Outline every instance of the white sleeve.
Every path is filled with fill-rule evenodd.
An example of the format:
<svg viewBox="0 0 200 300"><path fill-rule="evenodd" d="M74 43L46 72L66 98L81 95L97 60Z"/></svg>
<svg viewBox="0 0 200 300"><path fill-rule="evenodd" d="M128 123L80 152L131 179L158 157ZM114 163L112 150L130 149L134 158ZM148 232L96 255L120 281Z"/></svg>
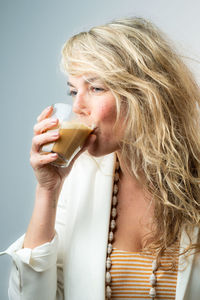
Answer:
<svg viewBox="0 0 200 300"><path fill-rule="evenodd" d="M11 256L13 261L10 275L8 292L9 296L9 300L64 300L63 267L63 256L64 250L63 248L65 232L65 217L64 217L66 210L65 205L59 204L57 209L56 222L56 233L52 241L31 249L27 248L22 248L25 234L16 241L5 251L0 253L0 255L7 254Z"/></svg>
<svg viewBox="0 0 200 300"><path fill-rule="evenodd" d="M63 286L63 275L62 264L57 261L58 245L58 237L57 232L52 241L39 246L33 249L24 248L22 249L24 239L24 235L20 238L9 247L6 251L0 254L9 254L12 258L13 262L11 271L10 276L8 294L10 300L41 300L59 300L64 299Z"/></svg>

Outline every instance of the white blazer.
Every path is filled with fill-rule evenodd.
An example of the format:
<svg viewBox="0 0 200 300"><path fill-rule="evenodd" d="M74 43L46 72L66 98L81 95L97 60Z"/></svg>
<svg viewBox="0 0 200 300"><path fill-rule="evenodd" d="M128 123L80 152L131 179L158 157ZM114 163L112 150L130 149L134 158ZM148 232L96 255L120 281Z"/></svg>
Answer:
<svg viewBox="0 0 200 300"><path fill-rule="evenodd" d="M82 154L75 164L69 176L66 180L61 193L57 212L56 227L56 235L52 242L47 243L32 250L28 249L21 249L23 241L23 236L13 244L5 251L1 254L7 253L13 257L13 265L10 277L9 290L9 300L77 300L105 300L105 266L107 247L107 242L110 214L113 180L113 175L115 163L115 155L111 154L101 158L95 159L86 154ZM191 254L186 265L183 255L179 260L179 268L177 281L176 300L200 300L200 255L195 255ZM183 231L181 241L180 252L190 243L187 235ZM195 229L192 238L193 241L197 240L199 230Z"/></svg>

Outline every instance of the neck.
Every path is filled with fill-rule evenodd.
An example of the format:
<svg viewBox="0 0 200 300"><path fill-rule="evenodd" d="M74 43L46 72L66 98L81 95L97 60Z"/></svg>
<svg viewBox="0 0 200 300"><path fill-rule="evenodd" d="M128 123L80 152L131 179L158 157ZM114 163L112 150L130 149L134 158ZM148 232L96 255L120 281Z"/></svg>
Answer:
<svg viewBox="0 0 200 300"><path fill-rule="evenodd" d="M126 163L125 163L123 159L120 151L119 151L117 152L116 153L117 157L119 161L120 167L120 181L129 185L129 184L133 187L131 188L143 189L143 184L142 177L141 175L139 180L133 173L132 175L132 173L128 168Z"/></svg>
<svg viewBox="0 0 200 300"><path fill-rule="evenodd" d="M137 203L137 206L145 211L148 210L148 212L151 206L151 215L153 215L153 208L154 206L152 202L152 197L149 193L145 187L144 175L141 175L139 179L127 169L127 165L126 164L122 158L121 153L117 153L118 161L119 159L120 169L120 174L118 186L119 188L119 193L118 197L119 197L122 204L125 203L128 205L133 206Z"/></svg>

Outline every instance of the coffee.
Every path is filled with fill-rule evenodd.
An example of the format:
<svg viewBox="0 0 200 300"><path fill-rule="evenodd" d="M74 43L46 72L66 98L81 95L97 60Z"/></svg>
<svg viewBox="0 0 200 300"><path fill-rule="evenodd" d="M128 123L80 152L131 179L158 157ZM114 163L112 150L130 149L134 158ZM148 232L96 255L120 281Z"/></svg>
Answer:
<svg viewBox="0 0 200 300"><path fill-rule="evenodd" d="M52 150L52 152L58 153L59 157L53 164L57 164L61 166L65 164L71 160L80 150L84 144L85 141L88 136L92 131L92 129L81 123L71 122L65 121L61 123L59 131L60 136L58 140L54 143Z"/></svg>

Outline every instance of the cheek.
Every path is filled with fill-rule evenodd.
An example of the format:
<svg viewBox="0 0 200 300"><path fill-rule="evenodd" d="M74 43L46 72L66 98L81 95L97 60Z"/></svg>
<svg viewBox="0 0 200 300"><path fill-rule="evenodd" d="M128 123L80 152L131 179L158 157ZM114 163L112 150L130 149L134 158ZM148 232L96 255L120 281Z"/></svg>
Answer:
<svg viewBox="0 0 200 300"><path fill-rule="evenodd" d="M96 116L99 122L103 121L104 122L108 122L115 121L116 117L116 107L113 105L107 104L101 103L103 104L100 104L96 112Z"/></svg>

